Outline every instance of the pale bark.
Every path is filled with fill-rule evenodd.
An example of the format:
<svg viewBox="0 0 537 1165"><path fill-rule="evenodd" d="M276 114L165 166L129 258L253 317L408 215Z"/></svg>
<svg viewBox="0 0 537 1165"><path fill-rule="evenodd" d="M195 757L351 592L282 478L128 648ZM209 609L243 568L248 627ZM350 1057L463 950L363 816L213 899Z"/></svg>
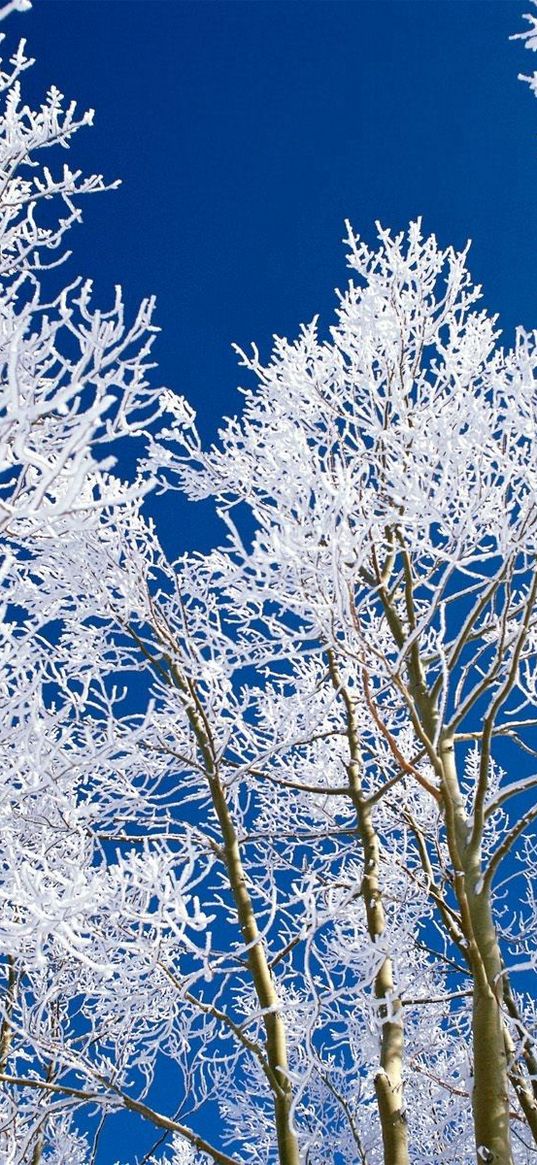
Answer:
<svg viewBox="0 0 537 1165"><path fill-rule="evenodd" d="M464 809L456 768L453 738L441 739L440 754L447 835L454 872L454 883L461 914L461 923L467 946L467 957L473 980L473 1021L472 1030L474 1075L472 1101L477 1162L481 1165L513 1165L510 1125L510 1113L508 1071L502 1011L503 994L501 957L492 913L489 884L484 883L479 848L468 843L468 823Z"/></svg>
<svg viewBox="0 0 537 1165"><path fill-rule="evenodd" d="M409 1165L408 1129L404 1110L403 1079L404 1033L401 1001L394 993L393 969L391 957L385 956L375 976L374 987L381 1029L379 1056L379 1069L375 1078L375 1089L383 1142L384 1165ZM379 838L374 826L371 807L363 793L361 782L362 760L357 720L352 698L342 684L333 653L329 652L329 659L332 682L345 704L350 759L347 768L349 783L349 794L355 810L363 854L364 872L362 887L369 936L374 943L381 941L386 927L386 921L380 879L380 853Z"/></svg>
<svg viewBox="0 0 537 1165"><path fill-rule="evenodd" d="M272 1089L278 1150L279 1165L299 1165L299 1149L297 1136L292 1123L292 1091L288 1070L287 1037L275 983L269 966L264 944L259 931L244 869L242 864L237 836L216 762L210 731L193 685L173 667L174 682L183 697L185 710L193 729L203 759L214 808L219 822L223 843L223 857L243 939L247 949L247 960L257 998L262 1012L265 1031L267 1060L273 1079Z"/></svg>
<svg viewBox="0 0 537 1165"><path fill-rule="evenodd" d="M473 1038L474 1084L472 1100L478 1161L487 1161L496 1165L513 1165L510 1130L510 1111L507 1064L501 1006L501 994L500 961L494 926L488 901L480 903L473 901L470 906L477 947L487 973L488 984L483 986L480 976L474 976L473 1013Z"/></svg>
<svg viewBox="0 0 537 1165"><path fill-rule="evenodd" d="M298 1141L291 1122L292 1093L288 1072L288 1058L286 1033L277 993L257 924L241 861L237 839L222 787L216 777L212 777L210 783L214 806L220 823L223 839L226 866L244 941L248 946L248 963L263 1016L266 1035L267 1059L274 1078L273 1098L280 1165L299 1165Z"/></svg>
<svg viewBox="0 0 537 1165"><path fill-rule="evenodd" d="M12 1037L12 1016L15 1004L17 985L17 975L14 960L11 955L7 957L7 982L4 1006L4 1012L0 1028L0 1073L6 1073L11 1049Z"/></svg>
<svg viewBox="0 0 537 1165"><path fill-rule="evenodd" d="M442 733L436 746L437 712L427 687L417 639L414 639L407 663L409 710L418 736L441 782L441 801L467 958L473 981L473 1014L472 1037L474 1075L472 1095L476 1159L479 1165L513 1165L510 1124L509 1085L502 1005L502 964L491 906L490 885L484 883L480 851L480 836L473 836L470 844L469 829L456 767L453 737ZM379 592L387 620L399 651L404 647L407 633L380 577ZM406 605L410 632L415 628L411 570L408 562L405 569L406 585Z"/></svg>

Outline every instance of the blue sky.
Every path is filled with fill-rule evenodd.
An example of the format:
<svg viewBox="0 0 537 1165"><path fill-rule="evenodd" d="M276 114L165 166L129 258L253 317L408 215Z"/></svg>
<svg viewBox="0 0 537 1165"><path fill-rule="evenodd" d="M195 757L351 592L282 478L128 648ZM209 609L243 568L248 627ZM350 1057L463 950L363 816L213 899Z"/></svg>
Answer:
<svg viewBox="0 0 537 1165"><path fill-rule="evenodd" d="M371 240L376 218L398 230L419 214L444 245L473 239L471 267L485 289L485 304L500 315L508 343L517 323L537 326L537 103L516 76L533 68L533 59L507 37L521 28L525 4L496 0L79 0L34 0L33 12L11 19L7 36L25 35L38 64L25 82L33 100L52 82L83 105L96 107L96 126L77 138L72 155L74 163L124 180L120 190L86 202L85 225L71 237L75 253L70 272L92 277L103 303L120 281L132 306L145 294L156 292L162 334L158 341L159 379L186 394L196 408L204 436L213 436L220 417L241 407L235 386L241 380L230 345L255 340L266 355L273 332L291 336L318 311L326 327L332 320L334 288L347 280L342 239L344 218ZM159 505L164 537L176 550L210 546L218 534L208 512L172 497ZM121 1131L121 1143L107 1145L105 1161L134 1159L139 1131Z"/></svg>
<svg viewBox="0 0 537 1165"><path fill-rule="evenodd" d="M234 387L241 380L230 345L255 340L266 354L273 332L290 336L318 311L327 327L334 305L333 288L347 280L342 243L344 217L368 239L373 235L375 218L397 229L419 214L443 244L473 242L471 265L490 309L500 312L508 341L516 324L537 325L537 104L516 73L533 68L533 58L508 36L522 27L523 0L223 0L35 0L33 12L12 18L10 35L20 28L39 61L30 81L33 95L50 82L96 111L96 128L78 136L73 153L79 163L124 180L121 190L86 202L85 224L72 239L75 272L94 277L103 302L116 281L122 283L131 304L150 291L158 296L160 378L187 395L198 411L203 434L212 435L220 417L241 407ZM198 510L177 502L163 513L177 549L212 543L216 529Z"/></svg>

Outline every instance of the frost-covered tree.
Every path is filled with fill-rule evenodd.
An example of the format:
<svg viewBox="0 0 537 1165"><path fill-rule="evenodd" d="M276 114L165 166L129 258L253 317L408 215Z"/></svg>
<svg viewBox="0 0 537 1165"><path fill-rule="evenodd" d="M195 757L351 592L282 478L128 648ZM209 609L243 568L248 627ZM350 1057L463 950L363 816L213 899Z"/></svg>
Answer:
<svg viewBox="0 0 537 1165"><path fill-rule="evenodd" d="M497 321L482 310L462 252L442 248L415 223L404 236L380 229L375 249L347 231L351 283L339 297L336 325L323 337L315 320L293 342L277 339L270 361L239 353L251 378L241 417L226 422L214 447L204 450L187 403L146 383L152 304L144 304L134 325L124 325L120 294L110 315L92 309L87 283L47 295L64 234L78 216L78 196L103 188L103 179L36 167L37 149L68 141L86 120L53 89L37 114L22 105L18 77L28 63L21 46L3 75L6 108L0 126L1 315L3 594L0 737L1 900L0 1151L7 1165L95 1165L118 1111L154 1131L143 1161L171 1165L435 1165L439 1162L529 1163L537 1150L536 946L535 729L537 722L537 334L520 331L510 352L498 344ZM215 502L227 532L221 548L168 561L143 502L153 483ZM129 434L146 443L134 480L122 481L110 460ZM38 226L43 198L64 201L57 227ZM537 46L537 21L531 17L528 47ZM119 1139L112 1160L130 1160Z"/></svg>
<svg viewBox="0 0 537 1165"><path fill-rule="evenodd" d="M315 323L304 329L297 343L278 340L270 363L242 356L258 387L246 391L245 412L222 431L219 447L205 452L186 434L184 459L167 463L193 498L215 496L230 528L229 546L216 565L214 579L255 653L279 673L278 728L267 733L275 742L300 715L303 742L338 731L339 788L325 759L297 772L289 749L279 748L277 779L309 794L339 799L353 811L363 872L359 886L367 924L379 1044L375 1088L386 1161L410 1160L414 1118L426 1123L412 1096L414 1034L404 1008L417 950L397 930L419 888L433 911L420 906L413 936L432 948L434 928L441 934L446 967L444 1024L458 1043L466 1020L473 1044L468 1076L459 1068L458 1088L471 1100L478 1160L512 1162L511 1125L522 1118L535 1133L533 1010L511 985L511 970L533 967L528 931L533 899L531 847L508 875L522 882L512 901L501 880L505 863L537 813L531 793L537 779L525 773L519 750L531 751L535 714L535 367L535 337L519 332L514 350L505 353L496 345L495 322L476 307L480 292L471 285L463 254L440 250L434 238L423 239L417 223L405 239L380 230L378 250L371 250L349 230L349 263L356 275L341 299L330 341L319 340ZM249 505L256 529L251 545L245 548L232 518L236 504ZM449 960L463 977L461 990L450 991ZM417 887L412 893L404 879L393 889L398 862ZM458 1140L455 1159L469 1153Z"/></svg>
<svg viewBox="0 0 537 1165"><path fill-rule="evenodd" d="M0 73L3 106L0 121L0 526L2 531L0 663L1 813L3 835L1 861L1 948L5 987L0 1028L0 1065L3 1075L11 1069L18 1034L31 1027L30 1075L50 1052L46 1026L69 1005L69 983L91 964L86 935L98 914L105 929L114 896L150 894L151 869L105 859L101 846L97 863L92 840L92 801L99 799L99 824L117 820L129 800L139 800L135 754L141 725L113 725L118 692L106 684L109 669L66 642L61 633L61 602L35 602L41 570L52 545L60 561L62 541L98 528L100 514L141 499L152 483L142 469L134 481L124 482L112 475L119 441L128 436L140 439L162 412L161 396L147 381L148 356L155 330L151 322L153 301L144 302L132 324L125 323L120 289L110 310L101 311L92 305L90 282L74 278L64 287L56 270L68 256L64 249L65 234L80 217L79 198L107 188L99 175L85 177L63 164L57 172L40 162L40 150L69 146L73 133L92 121L52 87L37 111L24 104L19 77L30 64L23 41ZM47 1144L51 1162L81 1161L83 1138L72 1130L62 1102L43 1112L42 1090L30 1105L4 1086L1 1101L0 1151L4 1162L38 1161ZM166 891L180 931L189 925L178 884ZM58 956L54 989L47 952L53 934ZM3 7L1 17L30 5L19 0ZM192 914L194 931L199 927L199 907ZM104 783L99 781L99 754L104 764ZM54 1072L49 1056L46 1072L49 1084ZM76 947L82 963L71 961ZM156 881L167 877L159 866ZM54 222L51 202L59 208Z"/></svg>

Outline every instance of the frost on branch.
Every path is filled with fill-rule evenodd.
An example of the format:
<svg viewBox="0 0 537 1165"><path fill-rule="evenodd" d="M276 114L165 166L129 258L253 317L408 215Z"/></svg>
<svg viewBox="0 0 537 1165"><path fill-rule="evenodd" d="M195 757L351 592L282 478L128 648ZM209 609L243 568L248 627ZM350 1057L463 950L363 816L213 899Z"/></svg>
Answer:
<svg viewBox="0 0 537 1165"><path fill-rule="evenodd" d="M215 447L204 450L188 403L147 388L152 304L125 325L120 295L108 315L93 308L88 284L77 283L47 299L41 287L82 194L103 188L101 179L33 171L34 151L46 144L65 144L83 121L55 90L37 115L25 110L18 91L21 53L6 74L4 231L6 246L0 312L3 329L3 617L0 640L1 1150L12 1165L92 1165L118 1110L152 1131L145 1159L169 1164L298 1165L460 1164L492 1144L497 1160L529 1164L537 1138L533 1093L537 1070L535 1007L510 979L521 969L535 975L535 851L522 835L533 822L535 777L522 770L537 719L537 528L536 335L519 332L511 352L498 346L497 320L482 310L462 252L443 248L415 222L404 236L379 228L375 248L347 229L351 283L339 297L336 324L326 337L315 320L293 341L276 337L271 359L240 353L250 384L242 416L225 422ZM170 563L141 505L148 483L155 478L196 498L213 498L225 524L224 544L206 555L186 553ZM149 455L132 484L113 479L110 445L123 435L149 437ZM42 225L41 206L50 195L64 204L55 228ZM162 409L169 427L156 435L149 428ZM508 1126L521 1136L512 1154ZM518 859L504 877L504 858Z"/></svg>
<svg viewBox="0 0 537 1165"><path fill-rule="evenodd" d="M204 453L188 430L176 430L178 456L166 451L162 460L168 479L176 472L191 498L215 497L230 521L235 504L245 503L252 513L257 534L245 568L267 600L284 593L296 613L316 610L316 625L328 630L337 609L341 627L349 626L348 594L362 570L372 570L371 544L387 554L386 531L397 527L423 563L442 556L446 569L472 570L484 555L509 554L521 543L533 545L537 528L531 499L537 486L534 454L536 342L533 334L519 333L514 351L506 354L496 345L496 319L477 307L481 291L471 283L464 253L440 249L434 237L423 238L416 223L406 239L380 229L378 251L365 246L348 228L349 264L355 276L341 297L330 342L319 337L317 321L303 328L296 342L277 338L270 362L263 364L255 348L252 356L240 353L242 365L258 380L256 388L246 388L244 414L223 427L220 446ZM244 558L238 533L230 533L238 561Z"/></svg>
<svg viewBox="0 0 537 1165"><path fill-rule="evenodd" d="M212 562L211 592L218 595L219 629L233 626L233 653L257 668L257 685L241 686L241 706L248 728L233 733L255 747L255 761L237 760L229 779L229 801L242 818L241 785L255 797L255 831L245 823L249 838L272 839L276 872L280 844L308 849L297 885L302 906L300 938L290 923L277 983L291 1010L285 1013L293 1090L292 1112L301 1146L321 1161L329 1119L314 1123L323 1083L345 1112L351 1080L360 1080L360 1104L348 1116L355 1152L379 1154L379 1142L361 1120L377 1101L385 1148L396 1125L408 1141L399 1160L466 1160L473 1119L477 1146L493 1145L497 1159L511 1161L508 1122L521 1119L537 1137L532 1096L535 1070L533 1007L509 981L519 968L511 943L521 944L513 904L531 881L534 864L527 858L506 878L517 885L515 899L503 895L502 871L535 819L535 775L522 776L524 754L534 755L536 668L537 531L536 334L518 331L511 351L499 346L497 320L480 307L481 290L470 281L466 251L444 250L415 223L404 236L379 228L375 249L347 230L352 281L339 298L336 324L324 339L316 321L302 328L296 341L276 337L271 359L239 353L251 378L242 415L225 422L216 445L204 451L193 427L180 422L166 437L160 463L161 481L184 488L192 499L214 498L227 527L227 540ZM361 1048L348 1074L322 1062L325 1013L346 1051ZM191 621L166 600L166 615L147 614L156 634L177 642ZM490 1105L489 1072L498 1070L497 1109ZM249 508L255 534L242 535L242 507ZM324 842L339 852L338 876L331 864ZM415 1123L416 1112L434 1114L431 1127ZM298 972L295 951L304 943L304 971ZM226 738L218 735L220 760L226 765ZM417 955L416 933L431 959ZM159 444L155 441L150 458L158 469ZM505 1103L510 1088L517 1117ZM342 838L356 838L348 855ZM482 996L494 1000L487 1017Z"/></svg>
<svg viewBox="0 0 537 1165"><path fill-rule="evenodd" d="M109 473L116 460L110 445L121 437L142 435L162 411L158 392L148 385L149 356L155 333L152 299L144 300L133 322L126 321L119 287L111 307L104 311L93 304L91 282L75 279L58 293L42 274L65 260L64 239L67 232L81 217L79 198L108 189L100 175L84 177L80 171L40 164L40 151L55 147L68 148L73 134L92 122L93 112L79 114L74 102L66 104L60 91L52 87L38 111L32 111L22 98L19 75L29 64L22 42L3 74L4 107L0 120L0 340L0 526L8 535L30 539L42 523L50 529L61 514L75 515L99 505L122 503L122 489ZM139 495L149 484L140 480L134 488ZM50 207L51 199L59 208L54 221Z"/></svg>
<svg viewBox="0 0 537 1165"><path fill-rule="evenodd" d="M537 17L530 13L526 13L523 18L529 23L530 28L511 37L512 40L522 40L524 43L524 47L531 51L537 51ZM537 96L537 71L530 75L519 74L519 79L528 83L532 92ZM535 5L535 0L530 1Z"/></svg>
<svg viewBox="0 0 537 1165"><path fill-rule="evenodd" d="M36 1117L28 1073L43 1074L54 1059L56 1088L108 1119L135 1100L161 1119L151 1106L160 1072L175 1071L178 1097L188 1097L191 1125L170 1129L188 1145L218 1104L218 1140L238 1162L272 1163L276 1149L275 1110L313 1165L340 1154L344 1165L382 1160L381 1095L421 1165L465 1160L471 1149L473 1096L471 931L460 907L462 863L474 908L495 901L491 887L512 827L504 807L517 783L478 730L487 721L516 749L526 744L535 683L535 340L521 332L511 353L496 346L496 321L480 310L463 254L441 248L414 224L405 238L381 230L376 250L348 235L353 281L341 297L330 341L313 324L293 343L278 339L271 362L243 357L258 384L246 391L244 414L225 425L218 447L203 450L188 405L173 403L171 426L150 447L151 470L197 497L214 496L227 526L227 542L209 555L185 555L170 564L131 490L118 506L88 508L80 523L69 513L40 529L32 558L14 553L6 577L5 664L3 675L9 711L4 750L18 785L6 784L4 899L9 1096L29 1137ZM514 1066L524 1072L522 1032L531 1029L531 1010L514 995L503 1033ZM248 504L256 524L252 542L241 536L239 502ZM500 933L506 955L517 928L504 909ZM448 793L457 813L456 849L444 805ZM444 763L456 750L458 770L446 785Z"/></svg>
<svg viewBox="0 0 537 1165"><path fill-rule="evenodd" d="M0 11L0 22L15 11L27 11L32 7L31 0L7 0L9 1L1 6Z"/></svg>
<svg viewBox="0 0 537 1165"><path fill-rule="evenodd" d="M124 690L116 683L117 654L109 655L96 617L85 623L83 598L73 593L73 577L61 586L62 568L82 531L95 537L102 512L134 505L153 483L143 468L127 483L112 475L119 441L131 436L141 449L146 433L165 409L149 380L151 348L156 331L151 298L143 302L133 320L126 320L120 288L104 311L93 302L91 282L73 278L61 289L66 232L81 219L80 199L107 188L101 177L56 164L55 157L91 119L52 87L37 111L25 104L18 79L30 63L21 44L0 74L3 103L0 126L0 528L2 534L0 654L0 812L3 841L0 869L2 979L8 984L0 1003L0 1071L14 1082L1 1087L0 1156L11 1164L43 1158L50 1165L85 1165L93 1151L64 1110L61 1085L87 1088L89 1105L105 1090L111 1073L117 1087L135 1072L139 1091L150 1084L157 1054L175 1054L178 1007L165 959L172 954L175 972L205 965L209 913L201 909L195 890L206 862L188 829L176 829L172 846L166 842L169 823L159 797L168 772L155 753L149 763L142 746L150 724L149 712L127 718L123 711ZM91 542L77 542L79 576L87 581ZM79 598L78 634L71 643L65 617ZM35 1088L43 1066L51 1099L43 1121L43 1092ZM18 1074L29 1076L26 1091L17 1085ZM120 1101L109 1096L104 1110L113 1111ZM50 163L42 165L43 149L50 151Z"/></svg>

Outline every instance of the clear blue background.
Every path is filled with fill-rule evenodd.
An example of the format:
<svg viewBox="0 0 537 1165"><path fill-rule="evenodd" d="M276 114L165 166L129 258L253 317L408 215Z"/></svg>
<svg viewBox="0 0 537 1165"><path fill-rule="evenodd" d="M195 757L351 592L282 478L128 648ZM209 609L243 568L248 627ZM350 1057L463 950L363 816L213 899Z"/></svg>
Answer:
<svg viewBox="0 0 537 1165"><path fill-rule="evenodd" d="M331 322L335 287L347 280L341 236L345 216L371 241L375 219L399 229L419 214L443 244L473 242L471 265L477 280L484 284L486 306L500 313L507 344L517 323L537 326L537 103L516 76L537 67L537 57L508 42L528 4L486 0L167 0L37 0L31 13L10 18L7 36L25 35L39 62L24 84L34 100L50 82L97 111L95 129L78 136L72 155L74 163L125 180L120 190L85 202L85 225L70 237L76 253L69 272L94 277L99 298L106 302L114 283L123 283L129 304L155 291L162 334L158 341L159 379L186 394L198 411L203 435L213 437L220 417L241 407L234 387L240 380L230 343L256 340L267 355L272 333L294 336L300 323L320 311L325 327ZM176 550L213 545L219 531L208 507L190 507L175 496L157 504L166 542ZM145 1140L131 1122L118 1119L103 1142L99 1162L133 1161ZM163 1087L158 1102L169 1112L175 1107Z"/></svg>
<svg viewBox="0 0 537 1165"><path fill-rule="evenodd" d="M508 342L516 324L537 325L537 103L516 73L537 68L537 57L507 38L523 27L522 13L530 1L472 0L165 0L34 0L33 12L10 18L9 35L20 28L39 62L25 82L36 96L50 81L97 112L95 128L78 136L71 156L85 166L124 180L121 190L85 202L85 226L71 235L76 271L95 278L102 299L121 281L132 304L144 294L156 292L162 336L157 347L161 379L185 393L198 409L203 432L212 434L221 415L241 407L234 389L240 377L230 343L256 340L266 354L273 332L293 336L301 323L320 311L325 325L331 322L333 288L347 279L341 241L345 216L370 240L376 219L397 229L419 214L443 244L473 242L471 265L490 309L500 311Z"/></svg>

